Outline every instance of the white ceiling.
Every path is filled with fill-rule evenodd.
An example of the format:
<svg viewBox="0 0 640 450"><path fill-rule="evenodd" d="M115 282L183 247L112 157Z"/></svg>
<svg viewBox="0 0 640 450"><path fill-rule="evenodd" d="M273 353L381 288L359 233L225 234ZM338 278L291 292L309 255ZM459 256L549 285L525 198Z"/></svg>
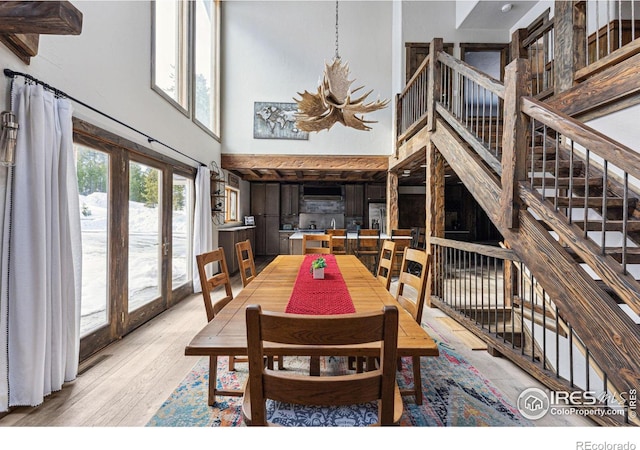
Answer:
<svg viewBox="0 0 640 450"><path fill-rule="evenodd" d="M473 7L461 23L458 29L489 29L493 30L500 29L509 29L519 21L538 1L524 1L518 0L506 1L480 0ZM507 12L502 12L502 7L507 4L512 4L511 10Z"/></svg>

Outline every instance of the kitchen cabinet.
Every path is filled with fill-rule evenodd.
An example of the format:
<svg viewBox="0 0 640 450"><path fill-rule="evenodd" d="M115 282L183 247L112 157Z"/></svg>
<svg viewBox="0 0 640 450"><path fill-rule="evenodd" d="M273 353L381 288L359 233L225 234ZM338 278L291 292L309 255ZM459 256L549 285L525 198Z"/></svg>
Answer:
<svg viewBox="0 0 640 450"><path fill-rule="evenodd" d="M372 201L378 202L386 199L386 184L366 184L366 194L367 200Z"/></svg>
<svg viewBox="0 0 640 450"><path fill-rule="evenodd" d="M251 183L251 214L255 219L255 238L256 244L254 250L254 255L277 255L279 251L280 204L280 184L276 183Z"/></svg>
<svg viewBox="0 0 640 450"><path fill-rule="evenodd" d="M290 223L290 217L299 215L299 184L285 184L281 186L281 193L280 212L282 216L289 217L286 221Z"/></svg>
<svg viewBox="0 0 640 450"><path fill-rule="evenodd" d="M249 239L254 250L255 248L255 227L235 227L231 228L218 228L218 238L219 246L223 248L228 268L230 274L233 274L239 270L239 267L236 255L235 244Z"/></svg>
<svg viewBox="0 0 640 450"><path fill-rule="evenodd" d="M293 231L289 232L284 232L280 231L279 236L279 254L284 255L290 254L290 236L294 233Z"/></svg>
<svg viewBox="0 0 640 450"><path fill-rule="evenodd" d="M280 215L280 185L277 183L251 183L251 215Z"/></svg>
<svg viewBox="0 0 640 450"><path fill-rule="evenodd" d="M345 184L345 217L364 217L364 185L360 184Z"/></svg>

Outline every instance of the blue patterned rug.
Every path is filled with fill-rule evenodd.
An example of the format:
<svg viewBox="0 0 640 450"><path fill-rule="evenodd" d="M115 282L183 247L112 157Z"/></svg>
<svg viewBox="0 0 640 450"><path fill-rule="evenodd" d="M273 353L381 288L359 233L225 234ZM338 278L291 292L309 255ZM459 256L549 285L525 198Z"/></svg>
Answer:
<svg viewBox="0 0 640 450"><path fill-rule="evenodd" d="M501 392L479 373L476 368L459 355L446 343L439 341L440 357L421 357L421 367L423 391L423 405L416 405L412 396L404 398L404 411L401 422L402 426L476 427L487 426L533 426L531 422L521 416L514 404L504 397ZM214 407L207 406L208 376L208 358L203 357L160 408L146 426L151 427L195 427L244 426L241 411L241 397L218 397ZM219 358L218 365L219 388L240 388L248 376L247 364L237 364L234 372L227 371L227 358ZM322 358L321 370L325 373L340 373L347 369L343 358ZM401 388L412 385L412 375L411 358L404 358L402 371L398 373L398 382ZM286 371L308 368L308 360L288 356L285 360Z"/></svg>

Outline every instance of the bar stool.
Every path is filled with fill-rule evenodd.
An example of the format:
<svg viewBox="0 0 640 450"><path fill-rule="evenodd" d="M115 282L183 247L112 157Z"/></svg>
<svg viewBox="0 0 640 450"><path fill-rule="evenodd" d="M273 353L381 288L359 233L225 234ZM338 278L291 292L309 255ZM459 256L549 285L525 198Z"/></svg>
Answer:
<svg viewBox="0 0 640 450"><path fill-rule="evenodd" d="M357 233L357 241L356 248L354 252L357 257L370 269L373 274L375 274L377 266L377 262L380 250L380 229L360 229ZM373 260L373 265L371 266L366 264L365 260Z"/></svg>
<svg viewBox="0 0 640 450"><path fill-rule="evenodd" d="M328 229L325 233L331 236L330 253L335 254L347 254L347 229ZM338 238L335 237L338 236Z"/></svg>
<svg viewBox="0 0 640 450"><path fill-rule="evenodd" d="M411 229L393 229L391 233L391 238L396 245L395 253L394 258L393 271L394 275L399 273L405 248L411 248L413 241L413 233Z"/></svg>

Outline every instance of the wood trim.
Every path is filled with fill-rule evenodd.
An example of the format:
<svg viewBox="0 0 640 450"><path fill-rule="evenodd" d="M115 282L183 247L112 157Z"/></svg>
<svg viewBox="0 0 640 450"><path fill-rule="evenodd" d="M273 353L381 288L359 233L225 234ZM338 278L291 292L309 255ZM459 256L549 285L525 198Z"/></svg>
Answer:
<svg viewBox="0 0 640 450"><path fill-rule="evenodd" d="M39 34L0 34L0 41L4 44L26 64L30 64L30 59L38 54L39 42Z"/></svg>
<svg viewBox="0 0 640 450"><path fill-rule="evenodd" d="M386 171L388 168L388 156L373 156L341 155L319 156L295 155L267 155L245 154L223 154L221 156L221 168L228 170L236 170L241 169L254 170L267 168L277 170L349 170Z"/></svg>
<svg viewBox="0 0 640 450"><path fill-rule="evenodd" d="M171 165L185 173L195 176L197 169L186 163L177 160L122 137L114 133L73 116L73 129L75 134L87 136L92 139L102 142L107 145L107 148L115 148L124 149L144 157L147 157L159 162Z"/></svg>

